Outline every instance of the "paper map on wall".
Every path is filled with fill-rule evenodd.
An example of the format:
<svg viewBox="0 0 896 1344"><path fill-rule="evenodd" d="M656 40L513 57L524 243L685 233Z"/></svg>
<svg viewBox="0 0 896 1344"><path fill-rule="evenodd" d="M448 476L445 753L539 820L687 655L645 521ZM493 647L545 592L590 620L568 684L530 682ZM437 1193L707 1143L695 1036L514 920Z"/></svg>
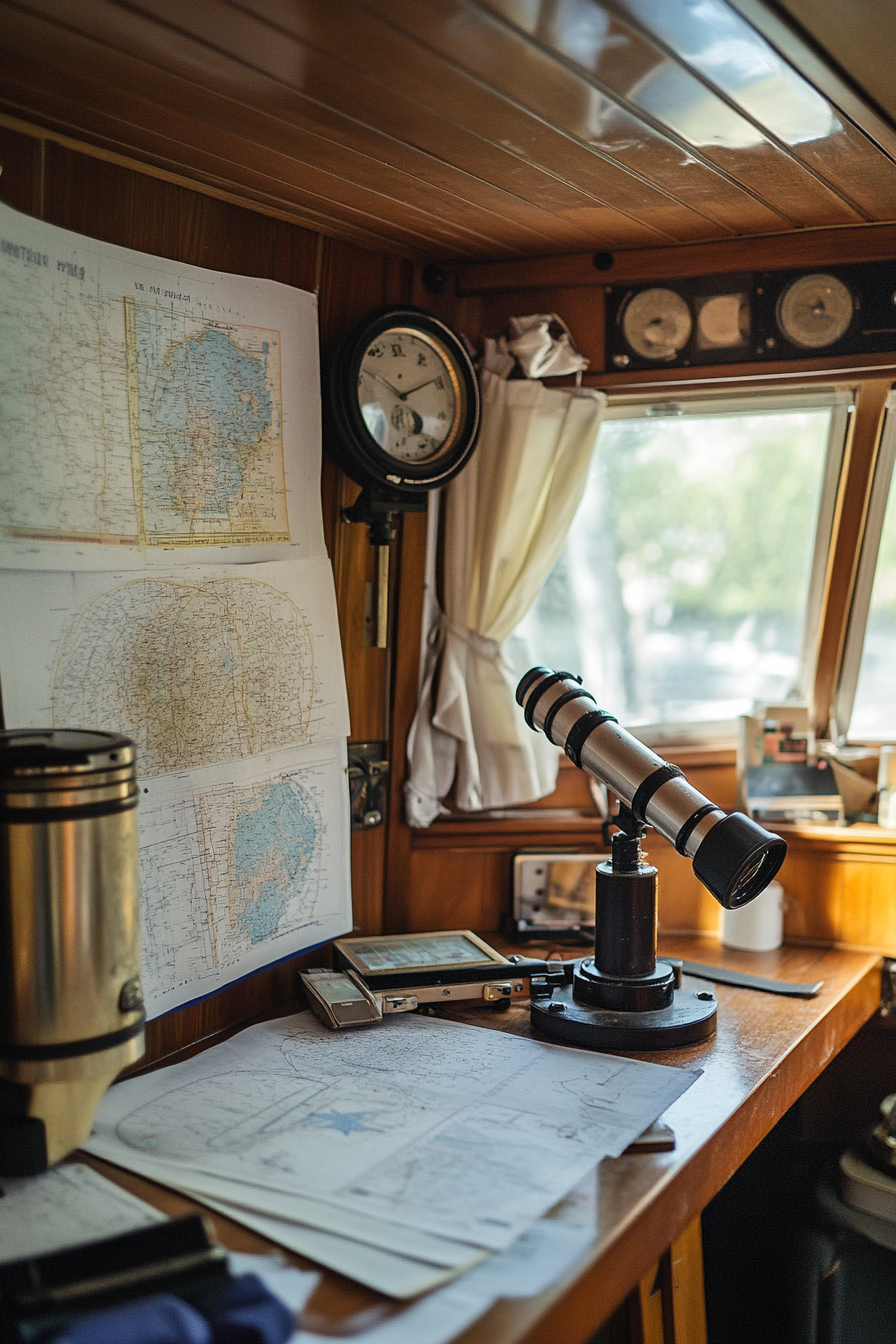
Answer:
<svg viewBox="0 0 896 1344"><path fill-rule="evenodd" d="M143 971L149 1015L154 1016L303 947L314 946L346 932L350 875L342 818L348 815L345 742L298 748L189 772L145 782L140 803L140 875Z"/></svg>
<svg viewBox="0 0 896 1344"><path fill-rule="evenodd" d="M11 728L88 727L125 734L137 744L144 992L150 1017L180 1005L279 959L351 929L346 742L349 724L332 571L324 549L320 502L319 384L315 296L285 286L186 267L77 236L0 207L0 568L0 669L6 725Z"/></svg>
<svg viewBox="0 0 896 1344"><path fill-rule="evenodd" d="M324 555L320 517L304 487L319 468L319 389L315 296L282 285L207 271L87 239L0 206L0 310L3 314L0 409L4 446L0 475L0 563L39 568L111 568L189 562L201 547L205 559L273 559L291 541L303 557Z"/></svg>
<svg viewBox="0 0 896 1344"><path fill-rule="evenodd" d="M348 715L331 572L327 560L233 566L193 566L164 574L7 571L0 586L0 628L9 635L2 652L4 703L9 722L21 727L95 725L130 736L138 745L138 771L142 779L347 735Z"/></svg>

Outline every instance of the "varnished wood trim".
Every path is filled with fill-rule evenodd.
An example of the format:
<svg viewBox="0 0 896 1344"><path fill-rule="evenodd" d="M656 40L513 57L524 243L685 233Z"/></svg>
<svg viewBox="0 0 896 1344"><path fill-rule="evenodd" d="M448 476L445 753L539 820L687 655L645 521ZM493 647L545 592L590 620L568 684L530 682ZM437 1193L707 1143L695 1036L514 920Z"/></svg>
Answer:
<svg viewBox="0 0 896 1344"><path fill-rule="evenodd" d="M856 406L848 439L835 513L831 547L819 620L815 662L815 678L810 710L817 733L827 733L843 655L843 651L875 465L879 447L885 404L892 382L892 376L862 382L857 392Z"/></svg>
<svg viewBox="0 0 896 1344"><path fill-rule="evenodd" d="M216 183L197 169L188 174L171 170L149 158L139 159L109 147L100 139L83 138L82 132L77 136L59 130L50 124L43 125L0 111L0 126L45 142L50 141L70 150L221 201L249 209L258 214L309 229L328 237L348 239L367 249L382 251L387 242L385 237L342 222L337 223L317 211L275 203L261 194L249 190L238 192ZM432 249L413 249L391 238L387 244L397 256L416 259L423 255L428 256Z"/></svg>
<svg viewBox="0 0 896 1344"><path fill-rule="evenodd" d="M789 825L785 824L776 825L775 829L787 842L790 849L846 855L850 857L869 856L896 859L896 831L869 823L858 823L850 827Z"/></svg>
<svg viewBox="0 0 896 1344"><path fill-rule="evenodd" d="M502 290L523 290L545 287L592 287L729 272L779 269L848 262L867 262L892 259L896 253L896 223L882 223L801 229L752 237L649 248L617 250L613 255L613 265L606 271L595 270L593 253L551 256L518 261L472 262L456 266L458 293L464 296Z"/></svg>
<svg viewBox="0 0 896 1344"><path fill-rule="evenodd" d="M821 382L850 381L854 383L864 377L896 377L896 359L890 352L881 354L829 357L825 359L743 363L701 367L683 367L661 371L645 369L627 373L585 373L584 385L619 394L659 391L668 387L677 387L685 391L738 391L773 387L782 388Z"/></svg>

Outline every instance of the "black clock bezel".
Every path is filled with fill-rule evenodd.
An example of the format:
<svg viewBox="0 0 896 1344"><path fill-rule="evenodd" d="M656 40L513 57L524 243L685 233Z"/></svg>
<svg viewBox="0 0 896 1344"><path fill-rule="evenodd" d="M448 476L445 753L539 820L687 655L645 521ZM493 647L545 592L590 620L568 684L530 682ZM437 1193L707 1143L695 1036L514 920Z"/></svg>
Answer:
<svg viewBox="0 0 896 1344"><path fill-rule="evenodd" d="M481 405L478 381L473 363L463 343L446 325L428 311L409 305L398 307L390 305L373 311L347 333L336 350L329 366L329 429L327 446L345 472L361 486L380 486L413 493L425 492L446 484L463 469L476 446L481 418ZM464 400L460 423L453 444L433 458L420 463L400 462L384 451L369 432L361 414L356 388L363 357L371 342L394 327L405 327L436 340L443 346L462 389Z"/></svg>

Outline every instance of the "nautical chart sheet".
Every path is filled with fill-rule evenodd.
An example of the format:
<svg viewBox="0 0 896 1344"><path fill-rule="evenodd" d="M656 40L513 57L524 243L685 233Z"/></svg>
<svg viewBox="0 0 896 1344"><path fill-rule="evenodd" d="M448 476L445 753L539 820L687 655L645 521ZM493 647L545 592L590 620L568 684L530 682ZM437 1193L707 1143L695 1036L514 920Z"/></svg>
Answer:
<svg viewBox="0 0 896 1344"><path fill-rule="evenodd" d="M319 1214L331 1202L336 1230L348 1210L492 1250L504 1247L567 1192L601 1157L618 1154L696 1080L697 1073L555 1046L434 1019L397 1015L367 1033L332 1033L307 1013L251 1028L195 1058L112 1088L100 1105L88 1150L126 1167L151 1163L160 1180L167 1169L174 1184L193 1185L196 1172L314 1199Z"/></svg>
<svg viewBox="0 0 896 1344"><path fill-rule="evenodd" d="M137 745L143 982L148 1014L153 1018L277 960L351 930L348 803L345 755L348 715L331 572L326 559L121 573L7 571L0 589L0 662L6 723L13 728L97 726L129 736Z"/></svg>
<svg viewBox="0 0 896 1344"><path fill-rule="evenodd" d="M349 807L345 740L267 754L143 782L138 812L140 841L141 942L146 1013L151 1018L213 991L275 961L348 932L352 928L348 819Z"/></svg>
<svg viewBox="0 0 896 1344"><path fill-rule="evenodd" d="M320 459L316 296L278 283L209 271L98 242L0 207L0 422L4 445L0 463L0 565L32 569L104 569L276 558L290 542L304 559L325 556L318 491Z"/></svg>
<svg viewBox="0 0 896 1344"><path fill-rule="evenodd" d="M290 561L233 566L196 566L168 571L105 573L7 572L0 587L0 671L8 727L100 727L129 736L138 746L138 774L144 779L283 748L348 736L348 712L332 578L328 560Z"/></svg>

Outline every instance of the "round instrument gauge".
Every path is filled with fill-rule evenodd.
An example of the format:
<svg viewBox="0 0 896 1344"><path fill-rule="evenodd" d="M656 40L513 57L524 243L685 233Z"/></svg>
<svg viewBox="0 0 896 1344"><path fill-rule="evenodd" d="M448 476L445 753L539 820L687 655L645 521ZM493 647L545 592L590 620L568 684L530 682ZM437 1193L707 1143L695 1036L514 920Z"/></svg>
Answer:
<svg viewBox="0 0 896 1344"><path fill-rule="evenodd" d="M853 319L855 304L852 293L840 279L829 274L820 273L798 277L782 292L777 305L777 322L782 333L792 344L809 349L821 349L835 343L846 333Z"/></svg>
<svg viewBox="0 0 896 1344"><path fill-rule="evenodd" d="M690 339L693 323L691 312L685 300L674 291L664 288L650 288L636 293L624 307L621 320L624 337L633 351L642 357L654 361L671 361L678 355Z"/></svg>
<svg viewBox="0 0 896 1344"><path fill-rule="evenodd" d="M330 402L336 433L331 445L345 471L362 485L385 485L413 491L428 490L451 479L467 461L476 443L480 410L478 383L470 357L459 338L434 316L416 308L391 308L372 313L348 335L337 353L330 370Z"/></svg>

